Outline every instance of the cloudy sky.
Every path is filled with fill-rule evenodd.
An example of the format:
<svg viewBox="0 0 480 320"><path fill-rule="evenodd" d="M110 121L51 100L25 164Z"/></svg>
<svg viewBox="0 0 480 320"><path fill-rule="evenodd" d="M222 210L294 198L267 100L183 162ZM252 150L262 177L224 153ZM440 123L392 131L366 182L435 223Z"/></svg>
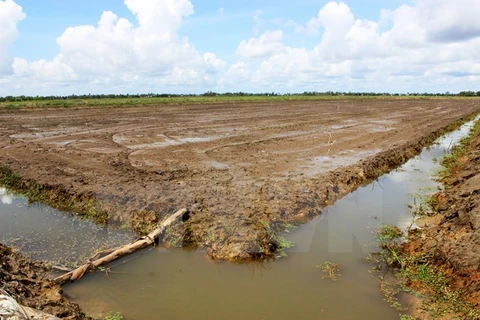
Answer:
<svg viewBox="0 0 480 320"><path fill-rule="evenodd" d="M346 0L342 2L314 0L263 0L259 1L209 0L0 0L0 95L58 95L100 93L200 93L210 90L218 92L237 91L258 92L351 91L398 92L458 92L464 90L480 91L480 0Z"/></svg>

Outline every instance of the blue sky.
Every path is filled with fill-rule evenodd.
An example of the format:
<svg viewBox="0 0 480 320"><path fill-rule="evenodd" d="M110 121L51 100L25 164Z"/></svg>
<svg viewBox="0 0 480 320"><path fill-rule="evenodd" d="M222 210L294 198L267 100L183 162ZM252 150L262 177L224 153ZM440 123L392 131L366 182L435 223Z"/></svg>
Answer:
<svg viewBox="0 0 480 320"><path fill-rule="evenodd" d="M275 20L286 22L290 19L299 23L306 22L316 15L320 7L328 2L311 0L286 1L280 2L271 0L242 2L232 0L200 1L192 1L194 6L195 14L184 21L180 34L189 37L200 51L211 51L222 53L226 56L234 56L235 49L241 40L257 35L259 31L266 31L271 26L275 27ZM11 47L11 54L30 60L45 59L52 59L60 52L55 40L67 28L71 26L88 24L93 25L97 23L102 11L111 11L134 22L135 18L122 1L108 0L97 1L93 0L76 1L58 0L17 0L17 4L21 5L28 18L17 25L21 35ZM393 9L401 5L402 1L389 0L385 1L361 0L345 1L360 18L377 20L381 9ZM297 43L306 45L311 47L315 45L314 39L303 40L292 37L288 41L293 44ZM255 14L263 21L255 21Z"/></svg>
<svg viewBox="0 0 480 320"><path fill-rule="evenodd" d="M316 1L312 0L285 1L181 0L81 0L0 0L0 96L23 94L30 95L100 93L173 92L238 91L261 92L271 91L282 92L323 91L434 92L480 90L480 27L477 21L480 14L480 2L476 0L417 0L413 1L387 0Z"/></svg>

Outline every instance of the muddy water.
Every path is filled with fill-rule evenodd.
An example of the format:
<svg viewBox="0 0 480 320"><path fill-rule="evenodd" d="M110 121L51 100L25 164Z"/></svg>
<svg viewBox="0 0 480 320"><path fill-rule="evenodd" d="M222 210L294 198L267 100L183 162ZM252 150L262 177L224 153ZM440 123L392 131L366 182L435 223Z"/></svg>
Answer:
<svg viewBox="0 0 480 320"><path fill-rule="evenodd" d="M120 311L127 320L140 319L358 319L398 319L398 312L391 308L383 299L378 280L369 273L371 266L361 261L368 253L375 250L374 231L383 223L399 225L404 229L410 225L411 218L407 205L412 205L419 194L430 194L439 186L431 178L440 167L439 162L455 142L468 133L469 126L465 125L459 130L441 139L430 148L398 169L361 188L340 200L309 223L286 235L296 246L288 251L288 257L268 262L241 265L213 262L202 251L151 249L127 258L129 263L115 262L108 274L101 272L89 275L77 283L65 286L66 294L89 314L99 316L109 311ZM341 265L341 275L338 281L323 279L318 265L327 260Z"/></svg>
<svg viewBox="0 0 480 320"><path fill-rule="evenodd" d="M134 236L131 232L107 226L101 226L77 217L71 214L56 210L41 204L31 204L24 198L10 194L4 188L0 188L0 242L16 248L32 259L47 262L59 266L75 266L80 259L84 261L100 248L113 246L130 242Z"/></svg>

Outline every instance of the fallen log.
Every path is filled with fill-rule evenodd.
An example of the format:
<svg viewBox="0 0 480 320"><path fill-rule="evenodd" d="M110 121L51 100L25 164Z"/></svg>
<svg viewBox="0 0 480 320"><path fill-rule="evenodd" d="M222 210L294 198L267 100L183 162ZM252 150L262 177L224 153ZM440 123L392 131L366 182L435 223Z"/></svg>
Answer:
<svg viewBox="0 0 480 320"><path fill-rule="evenodd" d="M110 253L102 257L89 262L54 279L54 283L62 284L68 281L73 282L82 278L85 273L98 267L113 261L119 258L151 245L155 244L156 239L164 232L167 227L178 219L182 217L187 213L187 209L181 209L165 220L154 230L148 234L125 246L114 250Z"/></svg>

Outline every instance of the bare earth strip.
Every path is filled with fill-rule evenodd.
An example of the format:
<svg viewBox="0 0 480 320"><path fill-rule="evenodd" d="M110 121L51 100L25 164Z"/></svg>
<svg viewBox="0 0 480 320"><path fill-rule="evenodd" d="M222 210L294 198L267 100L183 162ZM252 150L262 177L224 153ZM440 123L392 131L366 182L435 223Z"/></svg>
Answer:
<svg viewBox="0 0 480 320"><path fill-rule="evenodd" d="M96 205L109 213L109 221L130 222L138 231L183 207L191 209L191 219L166 237L174 244L193 244L205 246L212 257L233 260L269 256L279 245L271 235L285 222L299 221L318 213L321 208L392 166L412 155L425 140L453 122L480 110L480 99L401 99L384 100L362 100L216 104L206 105L175 105L98 108L16 110L0 112L0 161L25 179L30 179L64 194L75 195L82 201L94 199Z"/></svg>

